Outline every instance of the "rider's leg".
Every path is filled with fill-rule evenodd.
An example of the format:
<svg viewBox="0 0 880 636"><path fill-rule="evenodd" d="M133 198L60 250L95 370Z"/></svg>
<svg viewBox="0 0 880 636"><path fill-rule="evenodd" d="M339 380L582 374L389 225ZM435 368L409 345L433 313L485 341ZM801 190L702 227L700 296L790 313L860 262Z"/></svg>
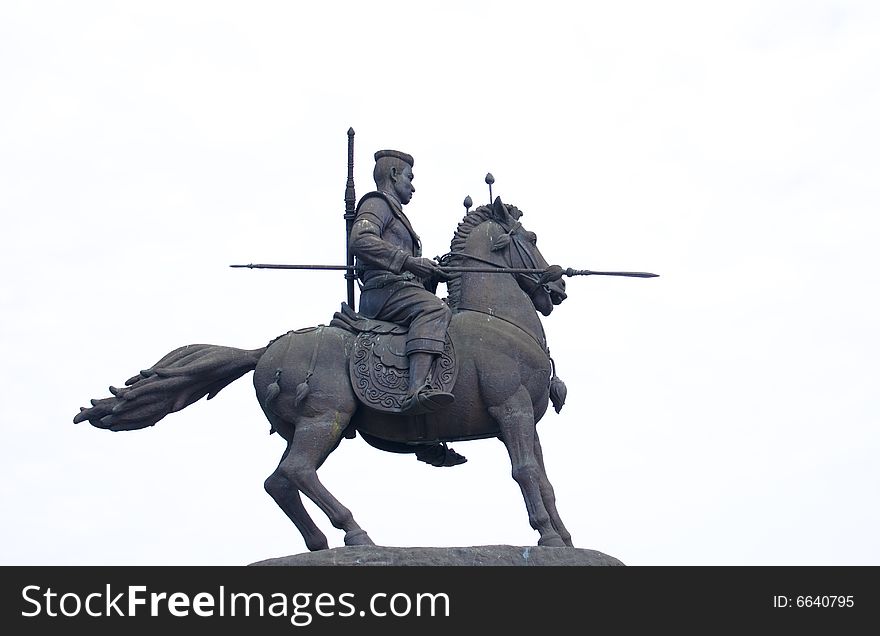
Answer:
<svg viewBox="0 0 880 636"><path fill-rule="evenodd" d="M407 396L402 404L403 412L412 415L431 412L454 401L452 394L427 387L431 368L436 358L443 352L447 329L451 319L451 311L447 304L421 286L413 284L403 286L388 296L376 318L404 325L409 329L405 352L408 358L410 379Z"/></svg>
<svg viewBox="0 0 880 636"><path fill-rule="evenodd" d="M414 394L428 383L430 370L437 356L431 352L417 351L409 354L409 395Z"/></svg>
<svg viewBox="0 0 880 636"><path fill-rule="evenodd" d="M413 415L433 412L448 405L454 401L454 396L450 393L431 387L428 383L430 379L430 370L438 354L431 352L415 351L408 354L410 367L409 372L409 386L407 395L402 403L402 413L409 415Z"/></svg>

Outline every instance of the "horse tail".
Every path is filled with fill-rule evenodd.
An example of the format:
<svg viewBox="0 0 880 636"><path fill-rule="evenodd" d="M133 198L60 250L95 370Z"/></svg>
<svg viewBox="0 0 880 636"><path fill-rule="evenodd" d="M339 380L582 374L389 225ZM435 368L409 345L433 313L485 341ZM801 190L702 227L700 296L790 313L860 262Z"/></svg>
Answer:
<svg viewBox="0 0 880 636"><path fill-rule="evenodd" d="M257 363L268 347L250 350L207 344L190 344L171 351L152 366L127 380L123 388L109 387L112 397L91 400L91 408L81 407L80 412L73 418L74 423L88 422L96 427L114 431L135 430L151 426L169 414L181 410L205 396L210 400L222 389L256 367Z"/></svg>

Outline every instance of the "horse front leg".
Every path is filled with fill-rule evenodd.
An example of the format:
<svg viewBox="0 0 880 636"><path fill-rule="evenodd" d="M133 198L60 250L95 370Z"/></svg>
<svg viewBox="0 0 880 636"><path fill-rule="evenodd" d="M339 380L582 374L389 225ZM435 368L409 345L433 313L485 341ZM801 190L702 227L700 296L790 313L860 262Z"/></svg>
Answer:
<svg viewBox="0 0 880 636"><path fill-rule="evenodd" d="M566 546L573 547L571 536L562 521L557 510L556 503L555 493L547 475L540 442L536 431L534 441L535 453L541 472L541 484L540 488L542 499L550 517L551 522L559 534Z"/></svg>
<svg viewBox="0 0 880 636"><path fill-rule="evenodd" d="M538 546L565 547L565 542L555 527L544 501L542 490L546 489L546 477L539 456L536 452L536 437L533 406L528 391L524 386L520 386L516 392L499 405L489 407L488 411L498 424L501 432L501 438L507 449L512 464L512 477L519 484L526 506L530 525L540 534Z"/></svg>

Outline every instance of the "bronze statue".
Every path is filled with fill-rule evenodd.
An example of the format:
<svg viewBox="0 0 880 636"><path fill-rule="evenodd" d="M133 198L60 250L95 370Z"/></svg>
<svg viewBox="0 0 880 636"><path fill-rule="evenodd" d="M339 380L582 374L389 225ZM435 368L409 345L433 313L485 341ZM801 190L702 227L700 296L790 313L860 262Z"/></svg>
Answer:
<svg viewBox="0 0 880 636"><path fill-rule="evenodd" d="M353 189L347 189L347 223L363 289L360 312L353 311L352 294L328 324L291 331L254 350L198 343L177 348L126 382L123 388L110 387L111 397L94 400L73 419L113 431L134 430L150 426L206 396L211 399L223 388L251 370L258 402L271 426L288 443L278 466L265 482L266 490L296 526L310 550L326 549L329 543L302 505L301 492L313 501L344 534L345 545L372 545L372 541L350 512L322 484L316 471L343 439L360 436L373 447L390 452L411 453L433 466L453 466L465 460L446 445L450 442L498 437L508 449L514 478L522 492L530 524L539 534L538 546L572 546L572 539L557 510L553 489L547 477L536 427L551 403L559 413L567 392L556 374L538 313L546 316L567 297L562 276L601 274L648 277L654 274L573 270L549 265L537 247L536 236L521 225L521 211L496 197L492 204L469 209L455 231L448 253L437 262L421 257L419 240L402 211L412 194L412 157L396 151L380 151L375 154L377 191L362 198L353 215ZM430 287L440 279L446 280L448 295L442 302ZM323 266L252 266L248 267L319 268ZM349 182L351 173L351 144L349 148ZM351 270L351 265L331 268Z"/></svg>

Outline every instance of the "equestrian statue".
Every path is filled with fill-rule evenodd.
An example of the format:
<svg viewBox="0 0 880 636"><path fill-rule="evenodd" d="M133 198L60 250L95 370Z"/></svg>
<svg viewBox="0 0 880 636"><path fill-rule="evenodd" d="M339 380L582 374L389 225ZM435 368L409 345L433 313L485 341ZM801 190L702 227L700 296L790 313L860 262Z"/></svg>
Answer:
<svg viewBox="0 0 880 636"><path fill-rule="evenodd" d="M531 527L539 533L538 546L573 546L571 537L557 510L554 493L546 473L536 426L551 404L558 413L566 400L566 387L556 374L540 318L566 299L564 276L593 274L644 277L657 275L639 272L599 272L550 266L537 247L536 235L523 227L519 208L491 197L491 175L487 175L491 203L471 209L470 196L465 201L466 213L454 232L449 253L435 260L422 257L420 240L403 209L415 192L412 156L394 149L375 152L375 189L354 205L353 130L349 129L346 197L346 265L236 265L232 267L296 269L338 269L346 271L348 300L327 324L289 331L255 350L200 343L179 347L126 381L123 388L110 387L111 397L94 399L73 418L113 432L145 428L207 396L209 400L227 385L252 371L257 400L273 431L287 442L279 464L265 482L265 489L298 529L310 551L328 549L328 542L303 505L301 493L310 499L344 535L344 545L373 545L373 541L351 513L321 482L317 470L343 440L359 436L378 450L413 454L421 461L437 467L451 467L466 461L448 443L498 437L509 452L513 478L521 489ZM445 282L448 296L441 300L436 294L437 283ZM354 282L361 287L359 310L354 307Z"/></svg>

